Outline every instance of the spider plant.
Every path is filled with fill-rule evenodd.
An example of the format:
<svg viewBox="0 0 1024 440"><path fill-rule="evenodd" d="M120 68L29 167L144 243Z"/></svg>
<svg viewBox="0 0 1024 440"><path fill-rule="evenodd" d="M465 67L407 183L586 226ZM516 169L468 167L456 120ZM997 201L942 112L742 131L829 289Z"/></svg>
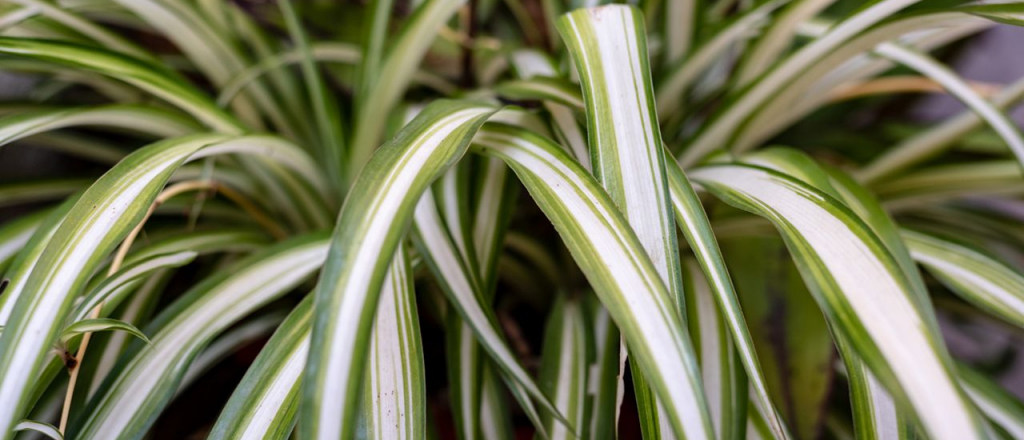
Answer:
<svg viewBox="0 0 1024 440"><path fill-rule="evenodd" d="M2 179L0 201L6 223L0 224L0 440L36 436L89 440L165 438L168 425L191 427L180 437L220 439L509 439L532 435L539 439L663 439L1024 438L1024 406L997 384L998 364L953 358L939 329L982 323L1016 339L1024 322L1024 232L1022 228L1024 136L1005 112L1024 96L1024 85L968 82L940 60L963 41L996 25L1024 25L1024 5L1012 2L941 0L641 0L624 4L570 0L259 1L177 0L3 0L0 5L0 70L31 85L0 106L0 157L9 159L47 148L77 165L73 178L43 169L31 180ZM961 114L928 127L890 117L907 93L948 93L965 104ZM248 368L225 383L217 369L229 359Z"/></svg>

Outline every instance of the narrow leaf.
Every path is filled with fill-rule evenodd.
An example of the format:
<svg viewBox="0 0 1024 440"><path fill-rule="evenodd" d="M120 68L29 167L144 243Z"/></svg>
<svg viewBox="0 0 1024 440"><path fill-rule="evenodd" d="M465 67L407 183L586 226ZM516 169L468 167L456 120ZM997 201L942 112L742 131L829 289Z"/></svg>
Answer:
<svg viewBox="0 0 1024 440"><path fill-rule="evenodd" d="M234 118L215 106L206 96L184 81L176 74L161 67L105 50L61 42L4 37L0 37L0 53L32 58L80 69L96 72L131 84L183 109L213 129L229 133L240 133L243 129Z"/></svg>
<svg viewBox="0 0 1024 440"><path fill-rule="evenodd" d="M303 404L305 409L300 419L300 429L312 438L329 439L354 435L361 387L367 359L365 355L379 294L387 266L411 217L413 207L428 185L464 154L470 137L493 110L486 107L448 101L441 101L430 105L391 141L380 148L362 172L340 214L332 244L332 249L318 286L312 343L303 386Z"/></svg>
<svg viewBox="0 0 1024 440"><path fill-rule="evenodd" d="M427 414L426 395L422 348L413 283L404 248L398 248L382 288L371 340L368 347L370 351L366 386L363 391L363 408L362 419L365 426L366 438L380 440L421 439L425 437Z"/></svg>
<svg viewBox="0 0 1024 440"><path fill-rule="evenodd" d="M239 440L244 439L283 440L289 438L297 419L302 373L308 353L312 316L313 295L309 295L292 311L263 348L235 390L210 433L209 440Z"/></svg>
<svg viewBox="0 0 1024 440"><path fill-rule="evenodd" d="M131 324L120 320L108 318L97 318L78 321L64 329L59 338L60 342L65 345L70 343L73 339L85 333L91 333L105 331L123 331L142 340L147 343L151 343L144 333Z"/></svg>
<svg viewBox="0 0 1024 440"><path fill-rule="evenodd" d="M1003 429L1012 438L1024 438L1024 404L1020 400L1003 389L999 384L964 365L959 365L958 371L965 391L977 405L982 412L994 423Z"/></svg>
<svg viewBox="0 0 1024 440"><path fill-rule="evenodd" d="M466 0L427 0L418 6L408 22L404 24L379 69L380 77L376 79L373 88L369 90L364 106L357 110L353 138L351 143L348 175L352 177L367 163L384 131L384 126L388 113L401 97L439 28L445 23Z"/></svg>
<svg viewBox="0 0 1024 440"><path fill-rule="evenodd" d="M1020 163L1024 166L1024 136L1014 123L1000 110L979 95L958 75L950 69L927 55L915 51L896 44L882 44L876 48L875 52L901 63L920 72L938 82L952 94L972 109L994 129L1005 141Z"/></svg>
<svg viewBox="0 0 1024 440"><path fill-rule="evenodd" d="M914 259L965 300L1018 326L1024 327L1024 274L1004 263L969 245L963 244L934 235L908 230L902 230L901 235Z"/></svg>
<svg viewBox="0 0 1024 440"><path fill-rule="evenodd" d="M19 113L0 119L0 146L32 135L69 127L88 126L102 126L142 133L162 138L179 136L200 131L201 127L178 114L154 107L134 105L108 105L82 108L61 109Z"/></svg>
<svg viewBox="0 0 1024 440"><path fill-rule="evenodd" d="M92 309L106 302L108 307L115 308L122 298L115 298L111 302L111 296L129 284L161 269L184 266L194 260L198 253L193 251L178 252L178 253L158 255L132 262L125 265L117 272L90 287L70 315L72 321L79 321L85 319Z"/></svg>
<svg viewBox="0 0 1024 440"><path fill-rule="evenodd" d="M52 425L45 423L28 420L23 420L14 426L14 431L34 431L46 436L54 440L64 440L64 437L58 429Z"/></svg>
<svg viewBox="0 0 1024 440"><path fill-rule="evenodd" d="M564 295L556 299L545 328L539 380L542 388L551 398L559 412L565 415L568 420L568 426L548 415L543 416L548 440L566 440L580 438L572 434L573 431L579 432L581 437L587 438L583 432L585 420L586 396L588 377L587 355L588 333L585 327L582 306L578 300L567 299Z"/></svg>

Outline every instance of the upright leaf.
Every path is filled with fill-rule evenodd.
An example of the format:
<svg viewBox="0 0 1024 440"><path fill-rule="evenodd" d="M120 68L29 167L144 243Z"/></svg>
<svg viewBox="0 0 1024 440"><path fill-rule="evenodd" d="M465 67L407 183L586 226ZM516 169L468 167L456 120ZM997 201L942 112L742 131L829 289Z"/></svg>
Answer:
<svg viewBox="0 0 1024 440"><path fill-rule="evenodd" d="M670 299L680 311L684 305L674 219L670 204L665 173L665 149L661 143L658 121L654 108L645 30L642 16L637 9L623 6L605 6L597 8L575 11L560 18L557 26L573 57L580 77L586 104L589 138L594 174L611 196L634 230L669 290ZM651 438L671 437L671 425L660 420L667 417L655 402L645 399L647 386L639 369L634 368L634 382L638 390L637 401L645 434ZM700 437L711 433L711 425L686 427L693 430L688 434L678 433L679 437ZM676 312L678 319L682 319L681 312Z"/></svg>

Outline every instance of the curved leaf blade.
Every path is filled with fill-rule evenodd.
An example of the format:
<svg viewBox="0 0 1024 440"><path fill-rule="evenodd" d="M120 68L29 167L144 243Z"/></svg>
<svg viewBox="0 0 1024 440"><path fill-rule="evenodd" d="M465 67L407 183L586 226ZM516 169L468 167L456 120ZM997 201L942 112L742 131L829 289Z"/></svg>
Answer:
<svg viewBox="0 0 1024 440"><path fill-rule="evenodd" d="M935 438L984 438L971 405L965 401L952 375L948 355L938 337L930 331L929 320L914 304L913 288L894 259L875 235L840 203L823 193L796 180L766 169L742 165L714 165L695 170L691 176L717 196L737 207L765 217L774 223L783 235L800 269L831 325L846 336L874 373L879 375L890 391L895 390L911 405L928 433Z"/></svg>
<svg viewBox="0 0 1024 440"><path fill-rule="evenodd" d="M1006 264L970 246L932 235L905 229L901 231L901 237L907 245L914 260L929 270L941 281L967 301L1016 325L1024 327L1024 275Z"/></svg>
<svg viewBox="0 0 1024 440"><path fill-rule="evenodd" d="M312 344L303 387L304 410L299 427L313 439L333 439L354 434L361 385L366 362L364 355L386 269L410 218L413 206L427 186L466 151L470 137L494 110L484 106L448 101L441 101L430 105L394 139L380 148L358 178L341 212L332 242L332 250L318 287Z"/></svg>
<svg viewBox="0 0 1024 440"><path fill-rule="evenodd" d="M215 106L209 98L172 72L160 67L110 51L62 42L22 38L0 37L0 53L36 59L85 70L93 71L131 84L181 108L214 129L228 133L239 134L244 130L234 117Z"/></svg>
<svg viewBox="0 0 1024 440"><path fill-rule="evenodd" d="M224 271L198 285L161 314L150 326L153 335L151 344L128 352L88 405L88 409L70 431L79 439L141 438L173 395L191 363L208 342L231 325L260 307L290 291L322 265L327 253L328 243L324 233L294 238L263 251L240 262L230 270Z"/></svg>
<svg viewBox="0 0 1024 440"><path fill-rule="evenodd" d="M108 318L97 318L78 321L64 329L58 340L63 344L68 344L74 339L86 333L92 333L104 331L122 331L136 337L149 344L150 341L143 332L131 324L120 320Z"/></svg>
<svg viewBox="0 0 1024 440"><path fill-rule="evenodd" d="M501 158L512 168L559 232L577 262L618 325L651 386L662 400L675 432L684 432L683 425L706 426L708 420L694 354L686 338L675 307L667 302L667 289L636 237L606 193L564 150L550 141L514 127L491 125L473 141L483 155Z"/></svg>

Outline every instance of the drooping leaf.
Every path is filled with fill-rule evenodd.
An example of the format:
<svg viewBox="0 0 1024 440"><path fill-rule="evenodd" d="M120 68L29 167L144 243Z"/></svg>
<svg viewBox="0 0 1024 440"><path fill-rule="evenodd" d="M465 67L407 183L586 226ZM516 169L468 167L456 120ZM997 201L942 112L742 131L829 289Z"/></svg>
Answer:
<svg viewBox="0 0 1024 440"><path fill-rule="evenodd" d="M932 311L918 309L913 286L898 264L873 232L843 205L827 195L801 182L773 171L745 165L713 165L698 170L690 175L706 188L729 203L767 218L780 230L807 284L834 330L842 333L873 372L901 402L908 402L929 435L935 438L982 438L983 434L972 407L964 400L952 373L949 357L938 335L931 332ZM843 256L861 255L856 261ZM883 309L875 305L882 301L887 304Z"/></svg>
<svg viewBox="0 0 1024 440"><path fill-rule="evenodd" d="M83 70L92 71L126 82L152 94L184 110L211 128L228 133L238 134L243 130L235 118L218 108L205 96L174 73L160 66L153 65L114 52L61 42L4 37L0 39L0 53L41 60Z"/></svg>
<svg viewBox="0 0 1024 440"><path fill-rule="evenodd" d="M213 154L240 153L274 155L282 158L303 156L302 151L289 151L286 145L264 145L259 142L247 142L245 137L232 139L221 135L207 134L168 140L141 149L126 158L91 186L75 203L40 253L13 308L6 326L5 337L0 339L0 399L11 403L0 408L0 436L4 436L27 405L31 383L27 379L42 365L50 344L55 340L63 319L70 310L74 299L84 287L89 276L102 260L146 215L149 206L172 173L184 162Z"/></svg>
<svg viewBox="0 0 1024 440"><path fill-rule="evenodd" d="M34 431L46 436L54 440L64 440L64 437L58 429L52 425L45 423L28 420L23 420L14 426L14 431Z"/></svg>
<svg viewBox="0 0 1024 440"><path fill-rule="evenodd" d="M74 339L86 333L106 331L123 331L142 340L148 344L150 342L144 333L131 324L119 320L107 318L97 318L93 319L85 319L74 323L63 330L59 338L61 344L67 344Z"/></svg>
<svg viewBox="0 0 1024 440"><path fill-rule="evenodd" d="M959 243L933 235L904 229L900 235L906 243L914 259L965 300L1018 326L1024 326L1024 275L1012 267L966 244Z"/></svg>
<svg viewBox="0 0 1024 440"><path fill-rule="evenodd" d="M239 319L291 290L320 267L326 257L328 243L324 234L295 238L272 247L240 262L231 270L223 271L198 285L162 313L148 328L153 336L149 347L136 346L125 355L89 404L89 409L70 429L78 439L142 438L175 392L190 363L210 340Z"/></svg>

